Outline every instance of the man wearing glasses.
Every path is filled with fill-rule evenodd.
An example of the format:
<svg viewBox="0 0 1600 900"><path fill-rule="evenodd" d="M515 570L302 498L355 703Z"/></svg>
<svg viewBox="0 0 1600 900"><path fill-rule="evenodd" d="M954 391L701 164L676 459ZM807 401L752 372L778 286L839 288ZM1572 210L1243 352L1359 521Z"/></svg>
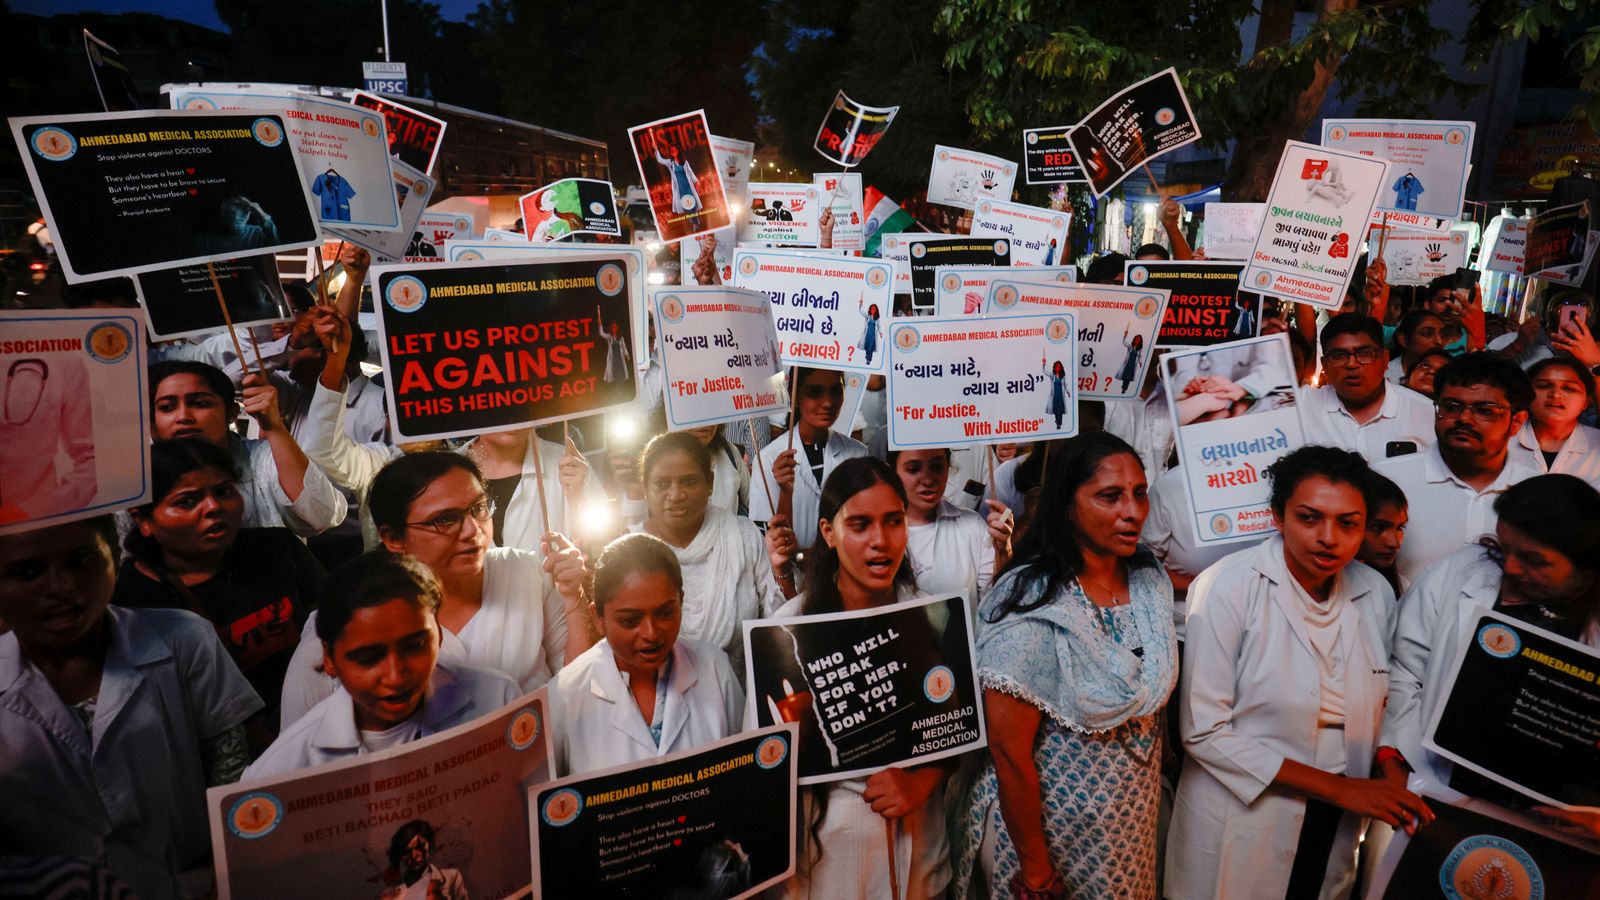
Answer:
<svg viewBox="0 0 1600 900"><path fill-rule="evenodd" d="M1403 488L1409 502L1410 526L1396 564L1403 587L1416 580L1427 566L1496 529L1493 502L1511 486L1538 473L1508 456L1508 442L1525 423L1534 394L1528 378L1515 363L1479 351L1458 357L1437 373L1434 430L1437 442L1422 452L1382 462L1374 468Z"/></svg>
<svg viewBox="0 0 1600 900"><path fill-rule="evenodd" d="M1302 417L1308 443L1332 446L1360 453L1370 464L1425 449L1435 443L1434 405L1419 393L1385 382L1387 355L1382 343L1382 327L1376 319L1354 312L1334 316L1321 332L1322 372L1321 386L1301 390Z"/></svg>

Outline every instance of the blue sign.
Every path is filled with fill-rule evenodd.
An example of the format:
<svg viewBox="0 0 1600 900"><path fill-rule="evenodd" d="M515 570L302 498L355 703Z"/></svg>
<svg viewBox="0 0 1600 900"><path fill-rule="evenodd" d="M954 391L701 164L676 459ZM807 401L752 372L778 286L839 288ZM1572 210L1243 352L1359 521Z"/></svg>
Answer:
<svg viewBox="0 0 1600 900"><path fill-rule="evenodd" d="M406 95L408 84L406 63L401 62L362 62L365 90L371 92Z"/></svg>

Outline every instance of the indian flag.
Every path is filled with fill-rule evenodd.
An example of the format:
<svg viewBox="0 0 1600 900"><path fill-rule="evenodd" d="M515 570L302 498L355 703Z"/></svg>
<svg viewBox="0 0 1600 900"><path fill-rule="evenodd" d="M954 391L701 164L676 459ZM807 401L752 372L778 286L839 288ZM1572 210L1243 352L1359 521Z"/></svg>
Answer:
<svg viewBox="0 0 1600 900"><path fill-rule="evenodd" d="M869 185L864 192L864 205L866 209L864 256L879 256L880 235L897 233L918 229L914 218L891 199L884 195L874 187Z"/></svg>

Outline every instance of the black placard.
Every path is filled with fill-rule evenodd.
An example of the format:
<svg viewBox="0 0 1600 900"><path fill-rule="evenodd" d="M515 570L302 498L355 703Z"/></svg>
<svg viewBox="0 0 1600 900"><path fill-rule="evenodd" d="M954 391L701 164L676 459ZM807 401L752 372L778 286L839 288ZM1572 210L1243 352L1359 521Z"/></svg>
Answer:
<svg viewBox="0 0 1600 900"><path fill-rule="evenodd" d="M1167 289L1170 295L1162 326L1155 342L1155 347L1188 347L1207 346L1259 335L1262 300L1259 294L1239 291L1238 282L1244 263L1200 261L1130 261L1125 264L1125 283L1130 286Z"/></svg>
<svg viewBox="0 0 1600 900"><path fill-rule="evenodd" d="M94 82L103 107L107 112L131 111L145 108L140 101L138 91L119 51L84 28L83 33L86 55Z"/></svg>
<svg viewBox="0 0 1600 900"><path fill-rule="evenodd" d="M1453 761L1546 804L1600 806L1600 652L1487 610L1478 617L1443 704L1425 737L1425 745Z"/></svg>
<svg viewBox="0 0 1600 900"><path fill-rule="evenodd" d="M1523 272L1534 276L1551 269L1582 264L1586 247L1589 217L1587 202L1552 209L1532 217L1529 223L1525 247Z"/></svg>
<svg viewBox="0 0 1600 900"><path fill-rule="evenodd" d="M1026 184L1081 183L1088 181L1067 138L1073 126L1056 126L1045 128L1025 129L1023 133L1024 165Z"/></svg>
<svg viewBox="0 0 1600 900"><path fill-rule="evenodd" d="M794 870L795 777L794 728L781 726L744 733L701 749L623 767L561 779L529 791L535 895L550 898L606 897L742 899L784 879Z"/></svg>
<svg viewBox="0 0 1600 900"><path fill-rule="evenodd" d="M1073 129L1068 138L1096 196L1103 196L1137 168L1170 151L1199 139L1200 131L1174 69L1170 68L1121 91L1100 105Z"/></svg>
<svg viewBox="0 0 1600 900"><path fill-rule="evenodd" d="M514 263L484 262L389 266L373 270L391 420L401 440L418 440L479 434L589 415L633 402L636 393L627 255L582 260Z"/></svg>
<svg viewBox="0 0 1600 900"><path fill-rule="evenodd" d="M67 280L77 282L253 254L301 248L320 243L317 222L283 120L279 115L176 111L108 113L10 120L13 133L55 241Z"/></svg>
<svg viewBox="0 0 1600 900"><path fill-rule="evenodd" d="M152 336L161 341L225 329L226 325L206 264L144 273L135 277L139 301L145 310ZM294 315L284 295L275 256L261 255L211 263L232 322L237 327L290 320Z"/></svg>
<svg viewBox="0 0 1600 900"><path fill-rule="evenodd" d="M888 766L904 766L964 752L986 745L983 718L964 597L955 595L904 602L864 611L745 622L747 694L760 727L786 721L799 723L799 779L802 784L839 780L871 773Z"/></svg>
<svg viewBox="0 0 1600 900"><path fill-rule="evenodd" d="M912 307L932 309L936 307L936 268L943 266L983 266L1006 267L1011 265L1012 254L1009 240L990 236L978 237L963 235L923 235L911 234L904 237L909 249L909 265L912 283Z"/></svg>
<svg viewBox="0 0 1600 900"><path fill-rule="evenodd" d="M882 138L888 129L900 107L877 108L865 106L852 100L840 90L820 126L813 147L827 159L847 168L859 165Z"/></svg>
<svg viewBox="0 0 1600 900"><path fill-rule="evenodd" d="M384 114L391 155L424 174L431 175L446 126L443 120L403 105L358 90L352 97L352 104L380 112Z"/></svg>
<svg viewBox="0 0 1600 900"><path fill-rule="evenodd" d="M1413 900L1438 897L1460 898L1592 898L1600 896L1600 857L1577 843L1528 826L1499 810L1470 811L1429 796L1425 798L1437 819L1411 836L1399 834L1374 888L1367 896L1381 900Z"/></svg>

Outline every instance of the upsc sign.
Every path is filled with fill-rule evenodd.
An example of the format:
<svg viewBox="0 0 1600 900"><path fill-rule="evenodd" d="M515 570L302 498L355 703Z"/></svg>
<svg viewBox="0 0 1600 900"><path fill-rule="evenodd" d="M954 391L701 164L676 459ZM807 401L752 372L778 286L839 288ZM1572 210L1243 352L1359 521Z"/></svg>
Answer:
<svg viewBox="0 0 1600 900"><path fill-rule="evenodd" d="M371 92L403 95L407 94L407 79L406 64L402 62L362 62L365 90Z"/></svg>

